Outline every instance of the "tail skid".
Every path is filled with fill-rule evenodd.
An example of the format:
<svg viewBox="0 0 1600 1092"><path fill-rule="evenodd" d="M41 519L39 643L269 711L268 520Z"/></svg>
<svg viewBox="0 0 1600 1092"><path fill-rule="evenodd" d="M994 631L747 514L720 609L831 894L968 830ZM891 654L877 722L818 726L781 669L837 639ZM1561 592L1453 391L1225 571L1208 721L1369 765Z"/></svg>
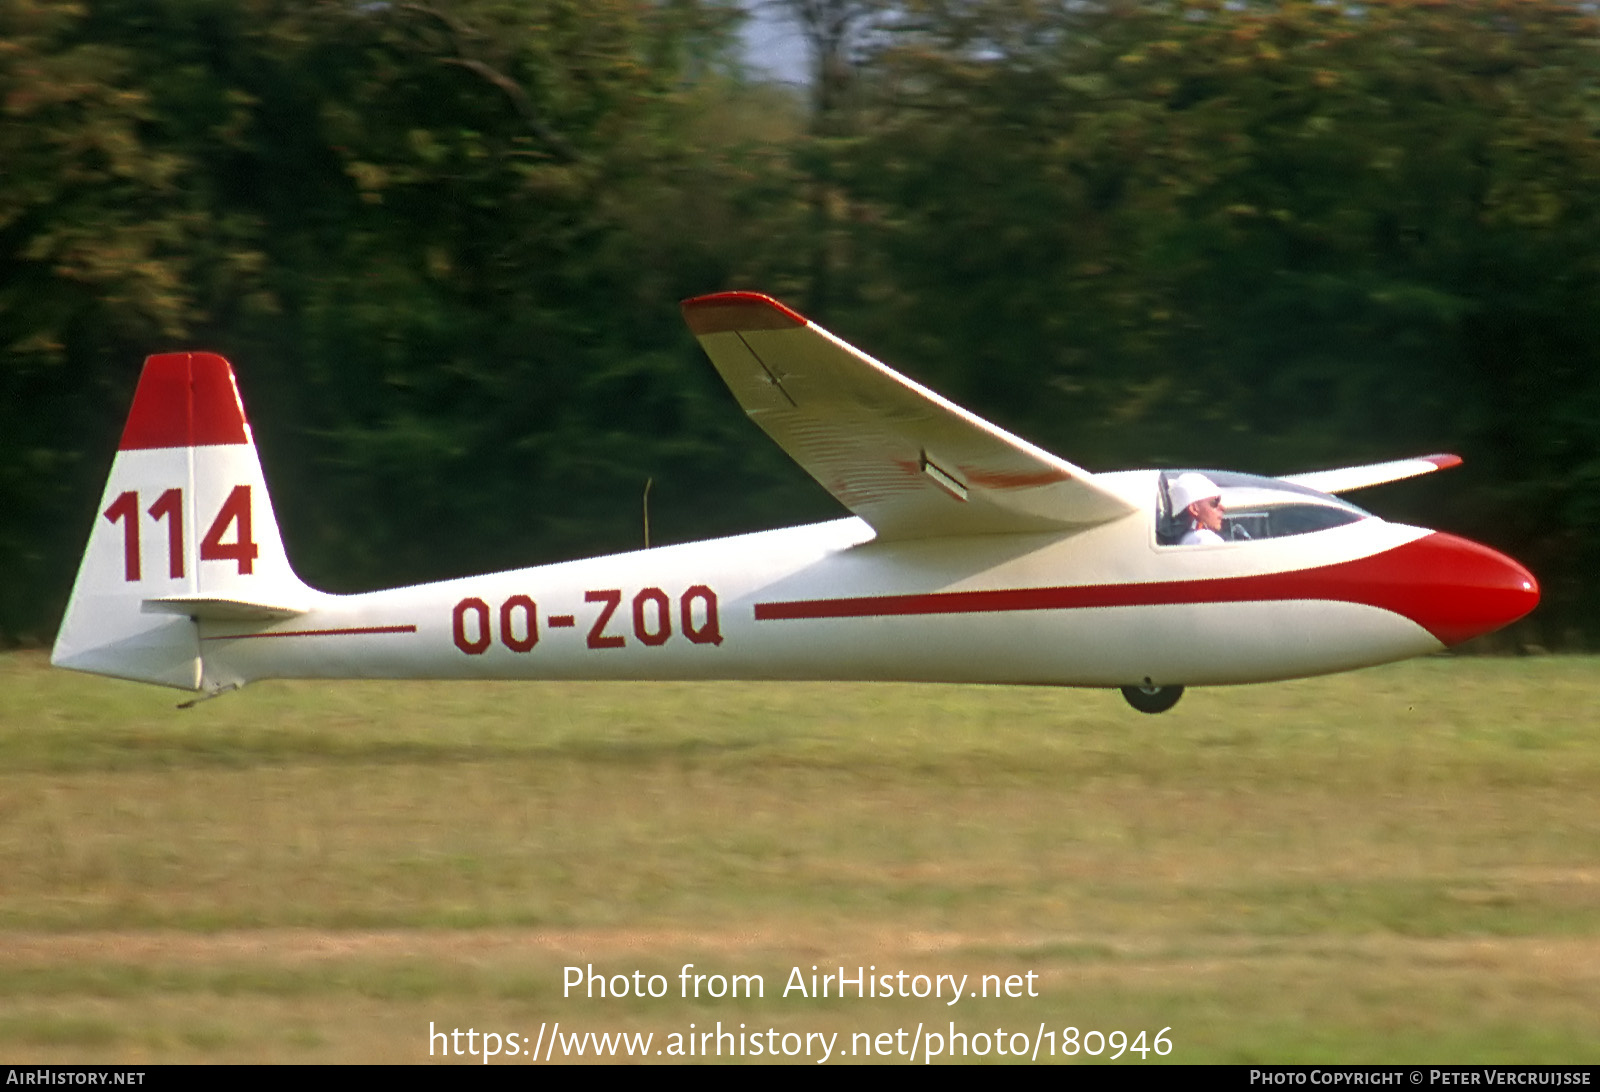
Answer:
<svg viewBox="0 0 1600 1092"><path fill-rule="evenodd" d="M284 551L256 450L229 363L210 353L174 353L148 357L52 655L56 666L192 690L216 690L219 683L207 679L198 622L209 620L264 624L306 612L320 596L296 577Z"/></svg>

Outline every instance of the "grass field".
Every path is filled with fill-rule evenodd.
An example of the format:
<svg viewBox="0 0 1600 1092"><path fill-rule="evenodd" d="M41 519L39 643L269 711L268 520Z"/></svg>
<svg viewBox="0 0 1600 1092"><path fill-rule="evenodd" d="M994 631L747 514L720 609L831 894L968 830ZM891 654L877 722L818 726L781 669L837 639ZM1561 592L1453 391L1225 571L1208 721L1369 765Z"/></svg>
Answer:
<svg viewBox="0 0 1600 1092"><path fill-rule="evenodd" d="M429 1026L534 1035L545 1021L573 1030L675 1032L713 1027L852 1033L915 1028L1169 1031L1171 1060L1189 1062L1599 1062L1600 1045L1600 659L1431 659L1322 680L1191 692L1171 714L1143 717L1108 692L894 685L269 683L179 712L175 693L50 670L39 654L0 655L0 1058L14 1062L429 1061ZM929 1000L781 997L795 966L971 976L1037 973L1037 997ZM672 988L662 1000L563 997L563 967L592 965L605 973L660 973ZM680 999L682 964L704 973L764 975L764 999Z"/></svg>

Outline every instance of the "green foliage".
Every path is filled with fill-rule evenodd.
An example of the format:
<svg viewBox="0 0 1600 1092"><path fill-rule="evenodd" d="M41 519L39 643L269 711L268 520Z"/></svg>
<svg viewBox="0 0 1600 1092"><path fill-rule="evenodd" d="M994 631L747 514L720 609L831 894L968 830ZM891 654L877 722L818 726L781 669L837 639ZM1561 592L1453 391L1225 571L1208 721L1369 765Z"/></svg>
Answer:
<svg viewBox="0 0 1600 1092"><path fill-rule="evenodd" d="M71 570L54 559L76 554L84 525L82 513L94 495L130 391L128 364L146 344L182 336L199 315L196 270L200 255L213 254L220 267L252 265L256 258L248 245L227 237L227 227L197 186L190 150L170 138L155 91L144 78L139 50L131 35L105 36L97 24L117 17L114 3L89 9L56 0L4 0L0 7L0 303L0 496L6 514L0 525L0 636L47 636Z"/></svg>
<svg viewBox="0 0 1600 1092"><path fill-rule="evenodd" d="M1596 569L1600 531L1592 503L1600 405L1600 309L1592 291L1600 245L1597 23L1567 2L1172 4L1038 6L927 0L878 62L895 96L855 161L855 192L875 209L870 323L878 343L924 365L940 387L994 410L1031 438L1093 465L1235 465L1272 473L1436 450L1460 451L1470 469L1419 513L1518 552L1549 576ZM1572 599L1544 613L1575 625ZM1597 607L1593 587L1574 597Z"/></svg>
<svg viewBox="0 0 1600 1092"><path fill-rule="evenodd" d="M0 0L0 584L0 638L48 640L143 354L183 347L218 349L236 361L295 562L313 583L348 591L639 545L641 491L649 479L656 542L831 515L837 508L742 419L678 321L676 300L725 287L759 288L815 309L817 319L977 410L1086 466L1221 465L1274 473L1445 449L1468 459L1453 479L1370 499L1383 514L1470 533L1528 560L1547 591L1533 630L1544 643L1577 641L1600 602L1600 305L1592 291L1600 258L1600 36L1589 8L1559 1L1017 4L995 0L792 2L828 76L811 101L745 79L731 53L737 10L724 0L442 0L388 3Z"/></svg>
<svg viewBox="0 0 1600 1092"><path fill-rule="evenodd" d="M737 279L781 280L787 167L783 144L800 126L786 97L742 88L726 58L733 11L712 3L575 2L357 5L144 3L22 4L3 8L5 104L7 177L0 184L0 332L3 336L6 430L3 634L44 639L67 590L94 494L143 354L187 345L217 349L236 360L295 557L310 580L339 590L501 567L639 543L639 493L653 476L657 540L749 526L752 512L717 506L786 470L777 452L727 468L745 427L677 319L675 301Z"/></svg>

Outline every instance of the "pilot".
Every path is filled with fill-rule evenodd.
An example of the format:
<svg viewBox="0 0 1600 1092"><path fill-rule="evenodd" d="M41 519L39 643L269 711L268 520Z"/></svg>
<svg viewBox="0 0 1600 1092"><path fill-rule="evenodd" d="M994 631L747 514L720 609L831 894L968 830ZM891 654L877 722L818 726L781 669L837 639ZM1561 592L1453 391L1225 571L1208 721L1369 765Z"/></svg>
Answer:
<svg viewBox="0 0 1600 1092"><path fill-rule="evenodd" d="M1187 545L1221 543L1225 541L1221 534L1223 518L1223 507L1219 488L1204 474L1191 472L1180 475L1168 488L1173 513L1187 512L1190 528L1181 538L1178 544Z"/></svg>

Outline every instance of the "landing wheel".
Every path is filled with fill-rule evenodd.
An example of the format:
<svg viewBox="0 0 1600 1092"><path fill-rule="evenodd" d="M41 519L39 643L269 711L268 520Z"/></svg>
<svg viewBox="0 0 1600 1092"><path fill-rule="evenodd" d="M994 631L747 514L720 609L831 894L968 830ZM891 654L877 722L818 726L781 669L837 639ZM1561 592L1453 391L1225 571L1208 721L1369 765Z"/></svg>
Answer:
<svg viewBox="0 0 1600 1092"><path fill-rule="evenodd" d="M1184 686L1156 686L1146 683L1145 685L1125 687L1121 688L1121 693L1130 705L1138 711L1149 714L1162 713L1172 708L1184 694Z"/></svg>

